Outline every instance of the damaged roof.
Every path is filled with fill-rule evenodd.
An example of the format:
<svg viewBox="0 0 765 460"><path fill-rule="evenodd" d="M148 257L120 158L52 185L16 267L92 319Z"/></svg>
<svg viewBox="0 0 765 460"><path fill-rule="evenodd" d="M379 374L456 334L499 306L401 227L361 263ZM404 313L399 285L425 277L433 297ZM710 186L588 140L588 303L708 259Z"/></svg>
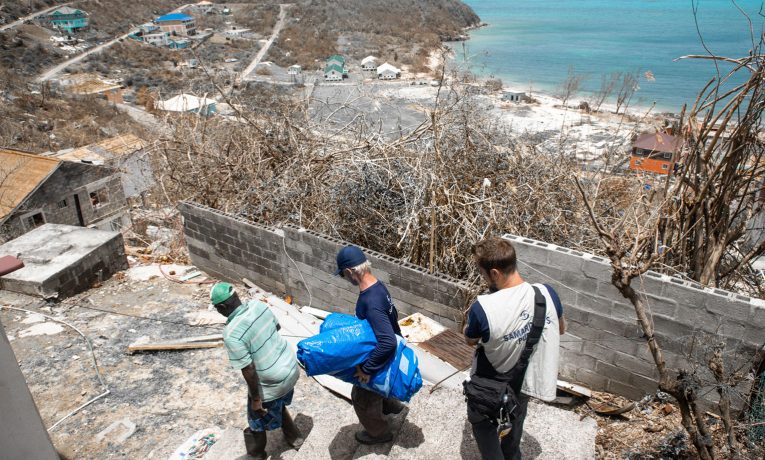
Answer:
<svg viewBox="0 0 765 460"><path fill-rule="evenodd" d="M147 147L148 143L132 134L124 134L96 143L70 150L61 151L50 155L63 160L99 164L103 164L113 159L127 155L143 149Z"/></svg>
<svg viewBox="0 0 765 460"><path fill-rule="evenodd" d="M48 178L61 164L61 160L37 155L32 153L17 150L0 148L0 223L7 219L18 206Z"/></svg>

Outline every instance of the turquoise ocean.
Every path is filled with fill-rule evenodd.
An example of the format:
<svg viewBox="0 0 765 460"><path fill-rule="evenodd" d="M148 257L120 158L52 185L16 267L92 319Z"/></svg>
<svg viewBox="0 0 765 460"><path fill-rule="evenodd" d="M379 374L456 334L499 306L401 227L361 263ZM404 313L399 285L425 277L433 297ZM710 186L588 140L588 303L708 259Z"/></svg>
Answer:
<svg viewBox="0 0 765 460"><path fill-rule="evenodd" d="M600 86L601 75L616 72L640 72L639 89L630 105L648 107L655 102L657 110L679 112L683 103L692 103L700 89L717 73L713 61L688 60L674 61L680 56L692 54L708 54L701 41L716 55L732 57L746 56L752 47L752 30L756 41L765 27L765 19L758 14L763 2L751 0L675 0L465 0L488 26L470 32L470 40L453 44L458 62L468 58L467 67L477 75L501 77L505 85L553 94L567 76L570 66L575 73L585 75L584 88L592 90ZM720 64L720 71L730 71L730 64ZM750 15L751 25L736 5ZM694 5L697 10L697 23L694 19Z"/></svg>

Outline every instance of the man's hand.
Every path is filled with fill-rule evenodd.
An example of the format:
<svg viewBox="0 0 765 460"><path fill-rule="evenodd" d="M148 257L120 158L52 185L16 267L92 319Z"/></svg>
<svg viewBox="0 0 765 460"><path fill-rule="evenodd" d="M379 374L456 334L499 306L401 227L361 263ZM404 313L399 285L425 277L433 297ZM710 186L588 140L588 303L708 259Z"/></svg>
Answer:
<svg viewBox="0 0 765 460"><path fill-rule="evenodd" d="M266 415L267 414L267 410L263 407L261 398L251 398L251 408L255 413L256 414L262 417Z"/></svg>
<svg viewBox="0 0 765 460"><path fill-rule="evenodd" d="M370 379L370 375L366 374L362 371L360 366L356 366L356 371L354 375L354 377L358 379L361 383L366 384L368 384Z"/></svg>

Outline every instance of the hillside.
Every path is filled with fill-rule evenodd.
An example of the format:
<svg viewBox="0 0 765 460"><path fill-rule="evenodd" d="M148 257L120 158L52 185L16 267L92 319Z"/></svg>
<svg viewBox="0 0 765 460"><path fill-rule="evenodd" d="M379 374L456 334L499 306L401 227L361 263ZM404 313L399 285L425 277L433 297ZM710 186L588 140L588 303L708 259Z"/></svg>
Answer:
<svg viewBox="0 0 765 460"><path fill-rule="evenodd" d="M338 51L354 58L362 58L370 53L404 64L414 64L428 54L422 51L432 49L442 41L460 35L464 28L478 24L480 20L470 7L458 0L414 0L370 1L360 2L352 0L319 0L298 3L291 11L292 20L285 28L269 54L269 58L280 64L299 64L313 68L316 57L322 58Z"/></svg>

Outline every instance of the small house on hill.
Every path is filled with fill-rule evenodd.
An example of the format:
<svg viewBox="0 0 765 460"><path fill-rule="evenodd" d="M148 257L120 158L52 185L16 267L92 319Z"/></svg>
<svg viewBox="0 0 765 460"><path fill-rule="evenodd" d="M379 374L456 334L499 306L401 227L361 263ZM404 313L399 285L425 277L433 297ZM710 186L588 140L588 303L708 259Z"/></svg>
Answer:
<svg viewBox="0 0 765 460"><path fill-rule="evenodd" d="M374 56L369 56L365 57L361 62L361 70L364 71L375 71L377 68L377 58Z"/></svg>
<svg viewBox="0 0 765 460"><path fill-rule="evenodd" d="M216 107L217 101L204 97L200 98L189 94L181 94L165 101L160 101L156 103L156 108L165 111L177 112L194 113L204 116L209 116L215 114L217 110Z"/></svg>
<svg viewBox="0 0 765 460"><path fill-rule="evenodd" d="M634 171L641 171L659 174L668 174L673 171L677 155L681 146L681 138L662 132L646 133L639 136L633 144L630 162L630 169Z"/></svg>
<svg viewBox="0 0 765 460"><path fill-rule="evenodd" d="M377 75L378 79L389 80L396 79L400 77L400 70L394 66L386 62L377 68Z"/></svg>
<svg viewBox="0 0 765 460"><path fill-rule="evenodd" d="M165 31L158 30L157 32L150 33L143 35L143 39L145 42L154 46L164 47L169 45L171 36L169 32Z"/></svg>
<svg viewBox="0 0 765 460"><path fill-rule="evenodd" d="M172 13L160 17L155 20L155 22L161 30L168 32L172 35L185 36L191 36L196 35L196 26L194 18L185 14L179 13Z"/></svg>
<svg viewBox="0 0 765 460"><path fill-rule="evenodd" d="M120 173L124 196L128 198L139 198L155 184L149 156L150 150L150 144L132 134L124 134L96 143L73 149L69 149L57 152L50 155L61 160L111 167Z"/></svg>
<svg viewBox="0 0 765 460"><path fill-rule="evenodd" d="M114 230L131 224L119 174L111 168L89 164L70 162L12 149L0 149L0 204L0 240L12 239L46 223L53 223Z"/></svg>
<svg viewBox="0 0 765 460"><path fill-rule="evenodd" d="M68 34L71 34L87 28L89 23L88 19L88 15L85 11L67 6L63 6L54 10L42 17L43 21L49 23L52 28L57 29Z"/></svg>
<svg viewBox="0 0 765 460"><path fill-rule="evenodd" d="M326 66L324 70L324 77L325 81L342 81L344 76L344 72L342 67L335 63L331 63Z"/></svg>
<svg viewBox="0 0 765 460"><path fill-rule="evenodd" d="M523 102L526 98L525 92L519 91L505 91L502 95L502 101L511 102Z"/></svg>

